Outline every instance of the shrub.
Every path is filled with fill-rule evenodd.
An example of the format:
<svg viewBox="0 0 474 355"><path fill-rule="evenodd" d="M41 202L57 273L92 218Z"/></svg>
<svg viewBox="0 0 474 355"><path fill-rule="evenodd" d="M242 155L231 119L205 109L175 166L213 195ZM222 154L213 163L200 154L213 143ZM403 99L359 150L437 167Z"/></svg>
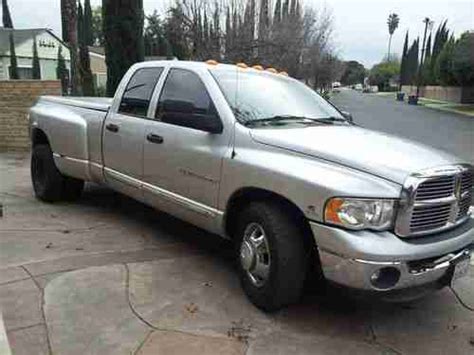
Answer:
<svg viewBox="0 0 474 355"><path fill-rule="evenodd" d="M474 85L474 33L465 32L461 36L456 42L452 52L451 67L452 76L453 76L458 84L462 86L470 86Z"/></svg>
<svg viewBox="0 0 474 355"><path fill-rule="evenodd" d="M386 91L390 90L390 80L398 76L400 71L400 63L397 61L386 61L375 65L371 70L369 76L369 80L371 85L377 85L380 91Z"/></svg>

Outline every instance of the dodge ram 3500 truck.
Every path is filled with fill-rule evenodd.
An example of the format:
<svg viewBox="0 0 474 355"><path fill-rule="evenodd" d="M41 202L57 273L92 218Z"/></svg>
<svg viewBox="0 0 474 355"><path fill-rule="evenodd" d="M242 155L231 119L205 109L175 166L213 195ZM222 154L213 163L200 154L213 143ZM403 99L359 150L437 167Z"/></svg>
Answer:
<svg viewBox="0 0 474 355"><path fill-rule="evenodd" d="M157 61L133 65L120 83L114 98L41 97L30 111L32 149L31 172L35 194L39 199L50 202L79 197L85 181L101 184L233 241L242 286L251 301L262 310L275 310L298 300L308 275L318 275L320 280L390 298L409 292L419 294L449 285L467 272L474 243L474 223L470 209L474 168L456 157L417 143L362 128L352 123L349 115L340 111L302 83L274 70L207 62Z"/></svg>

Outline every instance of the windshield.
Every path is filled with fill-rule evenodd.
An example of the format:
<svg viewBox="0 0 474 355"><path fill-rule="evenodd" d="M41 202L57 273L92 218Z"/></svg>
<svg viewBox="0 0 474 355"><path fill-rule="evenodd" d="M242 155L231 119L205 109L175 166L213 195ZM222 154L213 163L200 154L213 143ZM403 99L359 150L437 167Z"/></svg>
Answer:
<svg viewBox="0 0 474 355"><path fill-rule="evenodd" d="M280 75L263 72L257 72L250 70L222 70L216 69L211 71L224 94L236 117L239 122L247 125L253 121L272 120L279 120L283 117L293 118L322 119L330 118L340 120L344 119L338 111L315 92L304 84L296 80Z"/></svg>

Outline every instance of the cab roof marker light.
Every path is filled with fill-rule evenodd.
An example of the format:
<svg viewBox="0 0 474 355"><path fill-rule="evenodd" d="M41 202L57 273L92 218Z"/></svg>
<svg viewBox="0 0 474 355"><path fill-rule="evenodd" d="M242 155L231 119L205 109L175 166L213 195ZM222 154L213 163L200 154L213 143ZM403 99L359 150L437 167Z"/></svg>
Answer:
<svg viewBox="0 0 474 355"><path fill-rule="evenodd" d="M262 71L264 70L262 66L260 65L255 65L251 67L256 70Z"/></svg>
<svg viewBox="0 0 474 355"><path fill-rule="evenodd" d="M207 60L205 63L209 65L218 65L219 63L215 60L214 60L210 59L212 60Z"/></svg>
<svg viewBox="0 0 474 355"><path fill-rule="evenodd" d="M282 71L278 74L285 76L289 77L287 76L289 76L287 72L286 71Z"/></svg>
<svg viewBox="0 0 474 355"><path fill-rule="evenodd" d="M270 67L266 69L266 71L276 74L279 72L274 68Z"/></svg>
<svg viewBox="0 0 474 355"><path fill-rule="evenodd" d="M248 68L247 64L243 63L244 62L240 62L235 65L239 68L243 68L244 69Z"/></svg>

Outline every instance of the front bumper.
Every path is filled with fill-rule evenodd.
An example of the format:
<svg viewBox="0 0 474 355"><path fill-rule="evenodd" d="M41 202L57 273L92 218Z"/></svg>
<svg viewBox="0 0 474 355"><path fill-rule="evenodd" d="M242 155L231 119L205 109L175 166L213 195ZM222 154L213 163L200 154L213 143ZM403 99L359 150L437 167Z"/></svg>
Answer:
<svg viewBox="0 0 474 355"><path fill-rule="evenodd" d="M351 231L311 222L311 227L318 248L322 270L325 278L331 282L357 290L384 292L420 288L426 285L438 284L439 288L449 283L454 268L453 264L464 258L474 250L474 218L452 230L434 235L410 239L402 239L389 232ZM382 269L388 270L388 282L376 283L373 279L373 274Z"/></svg>

